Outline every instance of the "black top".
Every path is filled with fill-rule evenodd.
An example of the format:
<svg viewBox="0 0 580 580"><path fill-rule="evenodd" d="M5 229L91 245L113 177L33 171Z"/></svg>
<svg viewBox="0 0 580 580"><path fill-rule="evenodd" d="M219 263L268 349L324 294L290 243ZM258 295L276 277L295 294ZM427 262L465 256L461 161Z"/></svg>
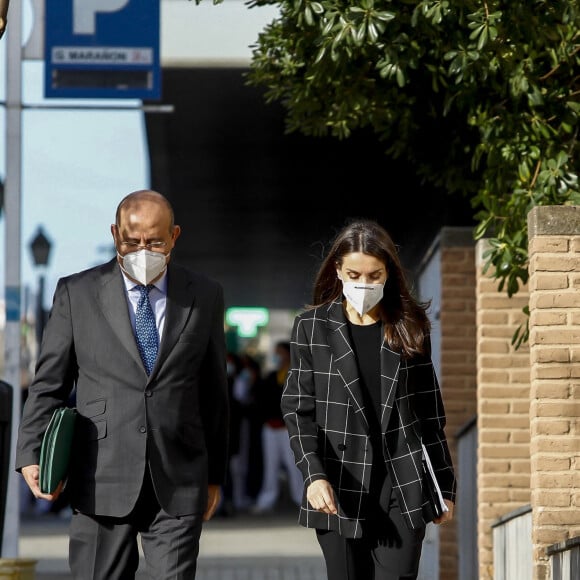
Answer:
<svg viewBox="0 0 580 580"><path fill-rule="evenodd" d="M385 519L390 509L390 505L393 500L392 491L392 482L387 472L384 460L381 430L381 380L380 351L383 340L382 323L379 321L371 325L356 325L349 322L350 335L357 361L362 391L366 407L373 410L366 413L369 423L371 442L373 449L373 462L371 480L368 498L367 517L363 525L364 533L384 534L386 529Z"/></svg>
<svg viewBox="0 0 580 580"><path fill-rule="evenodd" d="M349 323L350 332L355 353L358 364L361 383L366 406L370 406L374 412L366 414L371 422L370 428L372 436L380 433L381 399L380 360L380 350L382 342L382 323L379 321L371 325L357 325Z"/></svg>

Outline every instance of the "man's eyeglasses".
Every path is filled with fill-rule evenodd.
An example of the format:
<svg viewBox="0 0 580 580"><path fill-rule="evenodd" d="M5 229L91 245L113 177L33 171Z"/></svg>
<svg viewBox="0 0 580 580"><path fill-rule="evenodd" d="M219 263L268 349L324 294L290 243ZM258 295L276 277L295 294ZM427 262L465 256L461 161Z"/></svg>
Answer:
<svg viewBox="0 0 580 580"><path fill-rule="evenodd" d="M156 242L152 242L142 245L138 242L132 241L120 241L121 245L130 250L134 250L145 249L150 250L161 249L166 247L167 243L162 241Z"/></svg>

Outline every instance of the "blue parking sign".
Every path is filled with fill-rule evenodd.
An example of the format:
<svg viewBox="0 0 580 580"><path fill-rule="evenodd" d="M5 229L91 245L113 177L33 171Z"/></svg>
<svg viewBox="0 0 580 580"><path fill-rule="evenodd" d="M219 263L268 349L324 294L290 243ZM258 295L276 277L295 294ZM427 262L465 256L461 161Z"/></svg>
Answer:
<svg viewBox="0 0 580 580"><path fill-rule="evenodd" d="M160 0L45 0L45 97L50 98L116 98L159 99L160 95Z"/></svg>

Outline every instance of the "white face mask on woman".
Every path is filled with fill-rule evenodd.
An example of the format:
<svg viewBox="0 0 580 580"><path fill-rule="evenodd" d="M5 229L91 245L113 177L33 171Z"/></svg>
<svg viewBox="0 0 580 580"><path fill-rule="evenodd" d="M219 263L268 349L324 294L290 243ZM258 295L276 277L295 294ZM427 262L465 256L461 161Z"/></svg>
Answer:
<svg viewBox="0 0 580 580"><path fill-rule="evenodd" d="M157 278L166 268L168 254L142 249L137 251L128 253L124 256L118 255L121 259L122 263L121 267L126 274L140 283L146 285Z"/></svg>
<svg viewBox="0 0 580 580"><path fill-rule="evenodd" d="M347 300L361 317L379 303L383 296L384 284L365 284L357 282L347 282L343 281L343 294Z"/></svg>

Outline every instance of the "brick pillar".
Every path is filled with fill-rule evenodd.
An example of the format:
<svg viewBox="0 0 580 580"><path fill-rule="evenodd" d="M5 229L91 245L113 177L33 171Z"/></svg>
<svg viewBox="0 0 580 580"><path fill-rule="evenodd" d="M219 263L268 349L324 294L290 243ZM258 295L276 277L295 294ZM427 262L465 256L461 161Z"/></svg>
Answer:
<svg viewBox="0 0 580 580"><path fill-rule="evenodd" d="M522 310L528 303L529 296L526 286L510 299L504 289L498 292L498 282L483 272L484 260L482 256L488 246L485 240L476 243L477 358L478 492L478 538L479 580L493 580L493 542L491 525L499 517L530 503L530 435L529 431L530 375L529 347L526 343L517 350L511 343L515 330L527 319Z"/></svg>
<svg viewBox="0 0 580 580"><path fill-rule="evenodd" d="M528 217L530 271L530 322L531 390L530 420L531 430L531 489L534 580L548 580L551 576L546 547L580 535L580 275L580 206L545 206L533 208Z"/></svg>
<svg viewBox="0 0 580 580"><path fill-rule="evenodd" d="M472 228L442 228L440 237L441 259L441 300L440 317L441 339L441 363L440 378L447 419L446 431L456 472L459 471L456 442L454 435L476 414L476 366L475 362L476 348L475 287L475 251ZM447 580L457 579L458 567L457 540L457 526L453 524L440 527L440 571L439 578Z"/></svg>

